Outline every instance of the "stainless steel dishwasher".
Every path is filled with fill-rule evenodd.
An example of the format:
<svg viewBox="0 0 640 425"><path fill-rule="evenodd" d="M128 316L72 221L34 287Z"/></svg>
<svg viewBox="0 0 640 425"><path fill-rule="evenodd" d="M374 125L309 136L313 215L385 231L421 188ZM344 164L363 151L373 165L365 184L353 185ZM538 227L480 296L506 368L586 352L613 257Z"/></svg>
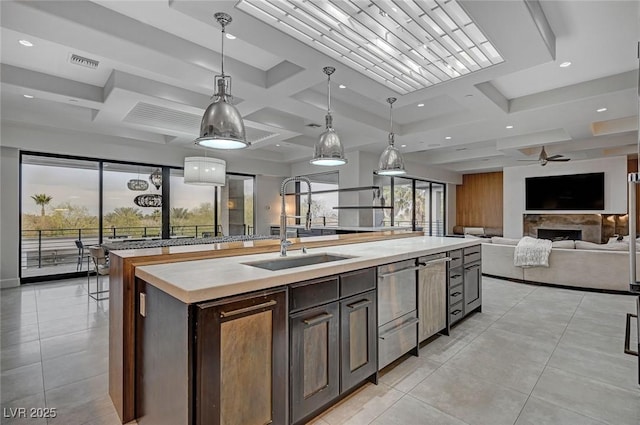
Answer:
<svg viewBox="0 0 640 425"><path fill-rule="evenodd" d="M414 350L417 356L418 339L418 326L416 280L419 267L414 260L408 260L378 267L378 369L380 370L407 352Z"/></svg>

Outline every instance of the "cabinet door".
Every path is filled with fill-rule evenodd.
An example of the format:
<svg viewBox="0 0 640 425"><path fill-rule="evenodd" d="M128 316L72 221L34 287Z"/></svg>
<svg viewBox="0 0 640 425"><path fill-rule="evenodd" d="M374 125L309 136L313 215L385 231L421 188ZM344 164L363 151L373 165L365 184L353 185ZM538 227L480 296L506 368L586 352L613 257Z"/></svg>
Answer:
<svg viewBox="0 0 640 425"><path fill-rule="evenodd" d="M426 268L420 271L418 275L419 342L421 342L442 330L446 328L447 312L447 295L446 286L447 278L446 263L441 263Z"/></svg>
<svg viewBox="0 0 640 425"><path fill-rule="evenodd" d="M375 373L377 369L377 357L376 334L377 327L376 314L376 291L370 291L340 301L341 327L341 393L360 383Z"/></svg>
<svg viewBox="0 0 640 425"><path fill-rule="evenodd" d="M198 305L196 323L196 425L247 425L282 424L286 423L287 342L286 337L286 290L260 292L251 296L239 297Z"/></svg>
<svg viewBox="0 0 640 425"><path fill-rule="evenodd" d="M481 263L476 263L465 267L464 274L464 314L466 315L477 308L481 306L481 297L482 293L481 284L482 277L481 276Z"/></svg>
<svg viewBox="0 0 640 425"><path fill-rule="evenodd" d="M291 354L291 365L290 382L292 423L296 423L319 408L330 402L339 395L339 307L337 301L320 307L308 309L290 316Z"/></svg>

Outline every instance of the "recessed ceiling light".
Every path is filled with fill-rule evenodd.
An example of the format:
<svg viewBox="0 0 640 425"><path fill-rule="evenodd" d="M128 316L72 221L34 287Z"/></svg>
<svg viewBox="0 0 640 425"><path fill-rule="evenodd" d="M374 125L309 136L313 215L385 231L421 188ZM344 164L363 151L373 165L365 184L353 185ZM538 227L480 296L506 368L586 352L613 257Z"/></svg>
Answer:
<svg viewBox="0 0 640 425"><path fill-rule="evenodd" d="M406 144L402 144L401 147L404 148L408 146Z"/></svg>
<svg viewBox="0 0 640 425"><path fill-rule="evenodd" d="M572 63L570 61L566 61L564 62L559 65L561 68L565 68L570 66Z"/></svg>
<svg viewBox="0 0 640 425"><path fill-rule="evenodd" d="M346 88L346 86L342 84L341 85L340 83L339 88L342 89Z"/></svg>
<svg viewBox="0 0 640 425"><path fill-rule="evenodd" d="M277 144L274 146L279 147L280 147L280 144Z"/></svg>
<svg viewBox="0 0 640 425"><path fill-rule="evenodd" d="M18 42L23 46L28 47L32 47L33 45L33 43L27 40L23 39Z"/></svg>
<svg viewBox="0 0 640 425"><path fill-rule="evenodd" d="M33 99L34 97L33 95L25 94L23 96L28 99Z"/></svg>
<svg viewBox="0 0 640 425"><path fill-rule="evenodd" d="M424 103L421 103L416 106L420 107L423 107L424 105Z"/></svg>
<svg viewBox="0 0 640 425"><path fill-rule="evenodd" d="M232 40L236 39L237 37L229 33L226 33L226 38Z"/></svg>
<svg viewBox="0 0 640 425"><path fill-rule="evenodd" d="M508 125L504 128L509 129L513 129L514 126L512 125Z"/></svg>
<svg viewBox="0 0 640 425"><path fill-rule="evenodd" d="M450 136L446 136L445 138L446 140L450 140L453 138Z"/></svg>
<svg viewBox="0 0 640 425"><path fill-rule="evenodd" d="M597 109L597 112L604 112L608 110L606 109L608 108L605 107Z"/></svg>
<svg viewBox="0 0 640 425"><path fill-rule="evenodd" d="M473 97L473 94L466 94L465 96L466 98L470 98Z"/></svg>

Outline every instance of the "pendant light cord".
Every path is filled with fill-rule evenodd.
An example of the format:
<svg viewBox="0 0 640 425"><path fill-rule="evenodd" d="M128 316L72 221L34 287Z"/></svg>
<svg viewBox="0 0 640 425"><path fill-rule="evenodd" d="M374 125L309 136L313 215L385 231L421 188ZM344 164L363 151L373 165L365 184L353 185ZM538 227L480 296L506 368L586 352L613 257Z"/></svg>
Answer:
<svg viewBox="0 0 640 425"><path fill-rule="evenodd" d="M331 112L331 89L330 80L331 74L327 74L328 76L327 84L328 88L327 92L328 94L328 102L327 100L328 108L328 114L332 113Z"/></svg>
<svg viewBox="0 0 640 425"><path fill-rule="evenodd" d="M224 45L225 33L225 29L226 25L222 24L222 34L221 53L221 70L222 78L226 77L225 76L224 71Z"/></svg>

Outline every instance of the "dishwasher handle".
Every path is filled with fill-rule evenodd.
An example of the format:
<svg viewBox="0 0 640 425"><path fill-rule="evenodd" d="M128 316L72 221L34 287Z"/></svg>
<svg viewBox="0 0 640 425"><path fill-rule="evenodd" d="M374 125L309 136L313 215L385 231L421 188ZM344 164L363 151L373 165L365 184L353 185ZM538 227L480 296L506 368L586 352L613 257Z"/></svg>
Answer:
<svg viewBox="0 0 640 425"><path fill-rule="evenodd" d="M398 270L395 270L391 272L385 273L379 273L378 275L378 279L384 279L397 274L404 272L410 271L414 271L418 270L422 268L421 266L411 266L413 267L409 267Z"/></svg>
<svg viewBox="0 0 640 425"><path fill-rule="evenodd" d="M453 259L450 257L442 257L444 258L440 258L424 262L419 262L418 270L426 268L439 264L449 262Z"/></svg>

